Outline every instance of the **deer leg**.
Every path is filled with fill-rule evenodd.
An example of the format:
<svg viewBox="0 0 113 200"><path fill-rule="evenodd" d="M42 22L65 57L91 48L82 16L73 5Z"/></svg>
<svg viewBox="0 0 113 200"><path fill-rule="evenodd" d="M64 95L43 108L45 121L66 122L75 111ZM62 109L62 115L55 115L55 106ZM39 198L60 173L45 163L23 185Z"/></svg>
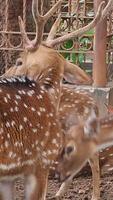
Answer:
<svg viewBox="0 0 113 200"><path fill-rule="evenodd" d="M91 167L92 172L93 184L93 195L91 200L99 200L100 198L100 187L99 189L100 183L100 175L99 160L99 156L97 152L90 160L89 158L89 163Z"/></svg>
<svg viewBox="0 0 113 200"><path fill-rule="evenodd" d="M34 200L36 199L36 192L35 191L37 186L37 182L36 178L34 174L32 174L25 177L25 200L33 200L34 197Z"/></svg>
<svg viewBox="0 0 113 200"><path fill-rule="evenodd" d="M38 170L37 176L38 184L38 196L37 200L45 200L46 199L47 187L48 177L49 171L47 170L43 170L41 173L41 170Z"/></svg>
<svg viewBox="0 0 113 200"><path fill-rule="evenodd" d="M26 177L25 186L25 192L26 200L45 200L46 198L47 187L48 175L48 171L46 170L40 171L42 170L38 168L35 174L32 174Z"/></svg>
<svg viewBox="0 0 113 200"><path fill-rule="evenodd" d="M70 183L71 184L73 177L72 177L68 179L64 182L62 184L60 187L60 188L56 194L54 198L55 199L60 199L66 192L69 187Z"/></svg>
<svg viewBox="0 0 113 200"><path fill-rule="evenodd" d="M13 196L12 183L10 182L3 182L5 183L0 183L0 200L13 200L14 199Z"/></svg>
<svg viewBox="0 0 113 200"><path fill-rule="evenodd" d="M0 192L0 200L3 200L2 194Z"/></svg>

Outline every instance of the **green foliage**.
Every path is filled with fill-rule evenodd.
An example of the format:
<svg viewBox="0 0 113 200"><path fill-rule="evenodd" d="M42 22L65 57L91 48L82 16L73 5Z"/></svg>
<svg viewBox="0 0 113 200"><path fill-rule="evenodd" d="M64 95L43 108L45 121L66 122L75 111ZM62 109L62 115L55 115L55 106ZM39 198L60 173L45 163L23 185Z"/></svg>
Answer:
<svg viewBox="0 0 113 200"><path fill-rule="evenodd" d="M90 47L92 42L92 38L89 37L88 39L88 36L93 36L94 34L94 29L89 30L88 32L86 32L85 36L82 37L78 39L79 43L79 47L78 51L80 51L80 53L77 52L76 54L76 49L74 48L74 44L72 40L69 40L64 43L62 47L61 45L61 50L65 50L69 51L69 53L67 52L64 53L63 51L62 55L63 55L65 59L70 60L74 63L75 63L79 62L80 64L84 62L85 58L84 51L88 50ZM74 51L75 49L75 53L70 53L70 50Z"/></svg>

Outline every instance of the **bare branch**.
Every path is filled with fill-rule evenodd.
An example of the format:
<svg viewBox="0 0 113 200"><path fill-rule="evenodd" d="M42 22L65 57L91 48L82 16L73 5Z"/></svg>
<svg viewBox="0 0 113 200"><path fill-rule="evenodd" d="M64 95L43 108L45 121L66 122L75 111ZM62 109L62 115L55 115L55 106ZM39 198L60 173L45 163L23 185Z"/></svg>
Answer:
<svg viewBox="0 0 113 200"><path fill-rule="evenodd" d="M53 40L49 41L49 46L53 47L54 46L58 44L62 43L70 39L72 39L76 37L81 35L91 29L95 27L102 17L102 14L103 8L105 4L104 0L103 2L100 3L98 10L95 17L92 21L92 22L87 25L86 26L79 29L75 31L74 31L71 33L66 34L60 37Z"/></svg>
<svg viewBox="0 0 113 200"><path fill-rule="evenodd" d="M104 9L102 13L102 19L104 19L109 13L113 8L113 0L109 0L108 3Z"/></svg>

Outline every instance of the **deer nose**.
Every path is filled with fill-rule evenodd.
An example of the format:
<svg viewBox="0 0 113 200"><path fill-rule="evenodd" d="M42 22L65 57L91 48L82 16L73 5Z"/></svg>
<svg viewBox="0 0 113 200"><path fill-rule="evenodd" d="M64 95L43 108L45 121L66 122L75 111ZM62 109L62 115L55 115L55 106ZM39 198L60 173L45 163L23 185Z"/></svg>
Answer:
<svg viewBox="0 0 113 200"><path fill-rule="evenodd" d="M59 182L63 183L64 182L69 178L70 178L71 174L65 175L59 172L57 172L57 175L56 175Z"/></svg>
<svg viewBox="0 0 113 200"><path fill-rule="evenodd" d="M60 180L60 176L61 176L60 172L56 170L55 173L54 177L55 175L55 179L59 180L58 181L58 182L62 182Z"/></svg>
<svg viewBox="0 0 113 200"><path fill-rule="evenodd" d="M60 182L64 182L68 179L69 179L71 175L64 176L60 175Z"/></svg>

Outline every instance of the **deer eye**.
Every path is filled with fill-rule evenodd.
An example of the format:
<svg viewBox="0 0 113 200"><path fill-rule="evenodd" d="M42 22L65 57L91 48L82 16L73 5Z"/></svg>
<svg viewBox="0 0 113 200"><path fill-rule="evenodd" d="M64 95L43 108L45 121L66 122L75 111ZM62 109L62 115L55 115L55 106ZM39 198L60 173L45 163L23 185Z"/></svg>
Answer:
<svg viewBox="0 0 113 200"><path fill-rule="evenodd" d="M16 61L16 66L21 66L23 63L21 58L18 58Z"/></svg>
<svg viewBox="0 0 113 200"><path fill-rule="evenodd" d="M65 153L68 154L72 153L74 150L74 146L67 146L65 149Z"/></svg>

